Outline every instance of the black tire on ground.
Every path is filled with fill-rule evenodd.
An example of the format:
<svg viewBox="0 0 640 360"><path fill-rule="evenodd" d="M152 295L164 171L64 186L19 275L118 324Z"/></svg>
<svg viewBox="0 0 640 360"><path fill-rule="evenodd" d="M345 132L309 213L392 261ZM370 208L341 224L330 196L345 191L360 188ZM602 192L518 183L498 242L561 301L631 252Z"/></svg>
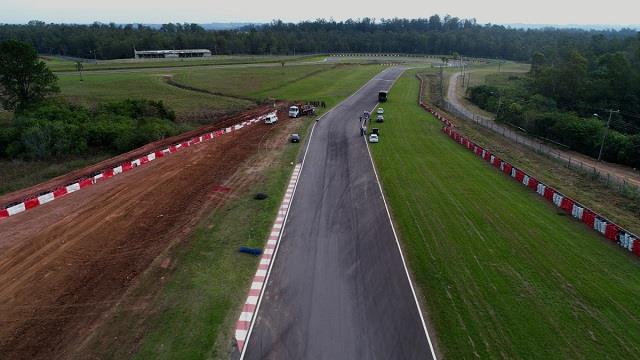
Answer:
<svg viewBox="0 0 640 360"><path fill-rule="evenodd" d="M254 197L254 199L259 200L263 200L267 198L268 196L267 194L261 193L257 193Z"/></svg>

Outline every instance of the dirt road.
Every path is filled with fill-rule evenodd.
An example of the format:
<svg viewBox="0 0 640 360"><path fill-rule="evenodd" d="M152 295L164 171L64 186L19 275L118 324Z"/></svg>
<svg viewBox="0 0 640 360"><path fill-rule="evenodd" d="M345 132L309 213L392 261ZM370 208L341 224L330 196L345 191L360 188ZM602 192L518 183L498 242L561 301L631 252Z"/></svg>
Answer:
<svg viewBox="0 0 640 360"><path fill-rule="evenodd" d="M238 166L252 157L269 141L285 143L288 120L284 119L275 126L258 124L187 149L40 207L0 222L0 353L4 359L48 359L67 358L104 319L104 314L121 301L128 288L151 266L163 266L157 257L173 245L186 239L204 211L222 202L252 179L234 175ZM217 186L232 188L230 193L215 192Z"/></svg>
<svg viewBox="0 0 640 360"><path fill-rule="evenodd" d="M528 147L535 149L539 149L555 157L566 158L571 158L571 162L582 163L585 168L595 168L604 174L609 173L613 177L617 177L620 183L624 181L640 187L640 173L626 166L604 162L599 162L592 158L582 154L570 151L565 151L548 146L532 138L524 137L522 134L518 135L509 128L494 122L494 117L481 115L466 105L463 96L464 91L458 84L458 79L462 73L455 73L449 79L449 84L447 94L448 103L457 111L470 118L479 119L486 122L491 122L491 129L500 134L510 139L515 141L517 136L518 142L522 143Z"/></svg>

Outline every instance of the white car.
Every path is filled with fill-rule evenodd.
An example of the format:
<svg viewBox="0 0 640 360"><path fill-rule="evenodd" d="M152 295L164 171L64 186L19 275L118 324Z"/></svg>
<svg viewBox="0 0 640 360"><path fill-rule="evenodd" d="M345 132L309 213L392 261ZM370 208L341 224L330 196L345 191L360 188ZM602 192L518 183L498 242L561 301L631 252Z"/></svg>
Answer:
<svg viewBox="0 0 640 360"><path fill-rule="evenodd" d="M372 143L377 143L379 142L379 138L377 134L371 134L369 137L369 142Z"/></svg>
<svg viewBox="0 0 640 360"><path fill-rule="evenodd" d="M377 109L377 114L384 114L384 109L381 107Z"/></svg>
<svg viewBox="0 0 640 360"><path fill-rule="evenodd" d="M276 122L277 122L278 119L276 115L274 114L269 114L265 119L265 124L272 124Z"/></svg>

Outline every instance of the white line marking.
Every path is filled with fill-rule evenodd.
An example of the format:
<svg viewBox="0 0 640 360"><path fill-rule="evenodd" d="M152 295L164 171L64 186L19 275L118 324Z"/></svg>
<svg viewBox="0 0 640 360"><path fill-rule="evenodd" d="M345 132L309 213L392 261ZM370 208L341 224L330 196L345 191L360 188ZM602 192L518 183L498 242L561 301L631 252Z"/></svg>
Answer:
<svg viewBox="0 0 640 360"><path fill-rule="evenodd" d="M428 341L431 353L434 360L438 360L437 359L429 333L426 324L420 305L418 301L417 297L406 263L398 237L390 213L378 175L366 137L364 139L377 182L381 196L384 202L385 208L400 255L407 279L410 285L413 297L415 301L425 334ZM378 102L372 109L372 112L379 104ZM394 81L389 89L390 90L396 82ZM396 80L400 78L400 74Z"/></svg>

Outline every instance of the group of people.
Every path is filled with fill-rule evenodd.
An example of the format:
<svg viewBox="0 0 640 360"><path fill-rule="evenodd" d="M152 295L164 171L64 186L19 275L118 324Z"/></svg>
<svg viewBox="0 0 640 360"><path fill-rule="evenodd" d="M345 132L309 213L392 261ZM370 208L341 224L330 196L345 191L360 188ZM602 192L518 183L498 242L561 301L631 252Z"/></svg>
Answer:
<svg viewBox="0 0 640 360"><path fill-rule="evenodd" d="M360 136L366 136L367 130L367 126L366 128L367 123L367 119L368 121L370 115L369 114L366 110L363 114L364 115L360 115L359 121L360 125Z"/></svg>
<svg viewBox="0 0 640 360"><path fill-rule="evenodd" d="M326 103L323 101L310 101L307 103L317 108L319 107L324 108L326 108Z"/></svg>

